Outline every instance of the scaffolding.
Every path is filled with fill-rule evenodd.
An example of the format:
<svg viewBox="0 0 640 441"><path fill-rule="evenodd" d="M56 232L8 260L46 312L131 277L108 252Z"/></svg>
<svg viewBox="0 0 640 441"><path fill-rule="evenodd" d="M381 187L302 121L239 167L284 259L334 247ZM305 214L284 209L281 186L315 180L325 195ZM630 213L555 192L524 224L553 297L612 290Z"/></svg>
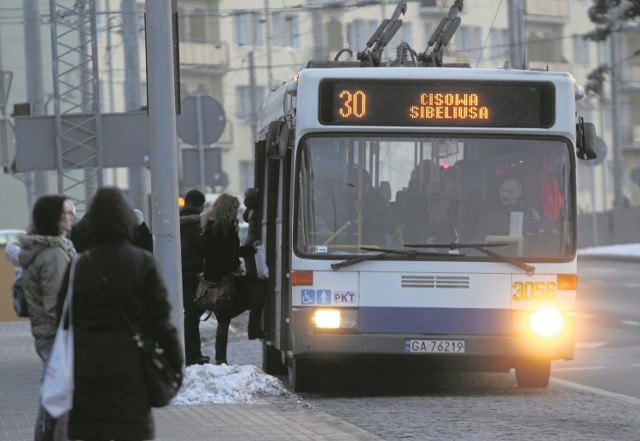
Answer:
<svg viewBox="0 0 640 441"><path fill-rule="evenodd" d="M96 32L96 11L95 0L50 0L53 79L56 161L58 192L70 198L74 203L79 214L87 211L91 198L102 184L102 136Z"/></svg>

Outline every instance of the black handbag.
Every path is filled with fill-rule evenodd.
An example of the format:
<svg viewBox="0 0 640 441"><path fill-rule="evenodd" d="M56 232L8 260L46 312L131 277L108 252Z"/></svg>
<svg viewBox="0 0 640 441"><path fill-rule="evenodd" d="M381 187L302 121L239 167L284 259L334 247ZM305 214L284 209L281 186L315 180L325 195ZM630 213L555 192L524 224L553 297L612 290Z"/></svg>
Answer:
<svg viewBox="0 0 640 441"><path fill-rule="evenodd" d="M194 301L200 308L207 310L220 312L229 308L232 304L236 296L235 281L233 273L226 274L219 282L212 282L205 279L202 273L199 276L199 282Z"/></svg>
<svg viewBox="0 0 640 441"><path fill-rule="evenodd" d="M130 332L135 343L140 350L147 387L149 403L151 407L159 408L168 405L177 394L182 384L182 374L174 370L166 358L162 350L154 341L144 338L141 333L137 331L122 309L115 296L111 295L109 289L108 296L112 301L120 317ZM104 275L100 274L101 281L105 287L112 284ZM97 268L91 263L94 269L97 273Z"/></svg>
<svg viewBox="0 0 640 441"><path fill-rule="evenodd" d="M168 405L177 394L182 384L182 375L174 371L161 350L155 343L142 338L141 334L136 333L133 337L142 353L143 363L147 385L149 404L153 407L159 408Z"/></svg>

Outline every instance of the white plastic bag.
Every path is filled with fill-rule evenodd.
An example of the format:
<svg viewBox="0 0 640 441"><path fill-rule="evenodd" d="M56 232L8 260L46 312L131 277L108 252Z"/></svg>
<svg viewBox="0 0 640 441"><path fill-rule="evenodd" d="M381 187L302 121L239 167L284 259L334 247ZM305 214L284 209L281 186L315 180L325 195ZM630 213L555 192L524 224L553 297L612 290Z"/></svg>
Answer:
<svg viewBox="0 0 640 441"><path fill-rule="evenodd" d="M266 262L266 252L264 244L260 244L256 246L255 261L257 273L258 278L265 280L269 278L269 269Z"/></svg>
<svg viewBox="0 0 640 441"><path fill-rule="evenodd" d="M41 401L43 406L52 417L58 418L71 410L73 402L74 376L74 348L72 310L73 285L77 256L74 256L71 265L69 283L60 321L41 387ZM68 326L65 330L65 319L68 315Z"/></svg>

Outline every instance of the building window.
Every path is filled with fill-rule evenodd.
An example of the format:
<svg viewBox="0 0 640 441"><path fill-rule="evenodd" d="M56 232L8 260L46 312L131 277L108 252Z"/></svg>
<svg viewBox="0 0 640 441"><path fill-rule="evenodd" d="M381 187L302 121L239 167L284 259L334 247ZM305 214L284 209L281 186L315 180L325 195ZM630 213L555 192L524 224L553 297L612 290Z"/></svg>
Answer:
<svg viewBox="0 0 640 441"><path fill-rule="evenodd" d="M583 39L582 35L573 35L573 60L574 64L583 64L587 65L590 64L590 57L589 44L587 40Z"/></svg>
<svg viewBox="0 0 640 441"><path fill-rule="evenodd" d="M509 37L507 29L501 29L495 28L491 31L490 40L490 55L491 59L505 60L510 58L509 49Z"/></svg>
<svg viewBox="0 0 640 441"><path fill-rule="evenodd" d="M205 11L201 9L195 9L190 15L190 42L203 43L207 41L206 34L207 22L206 18Z"/></svg>
<svg viewBox="0 0 640 441"><path fill-rule="evenodd" d="M457 51L467 53L471 58L479 55L482 45L482 34L481 27L477 26L462 26L458 29Z"/></svg>
<svg viewBox="0 0 640 441"><path fill-rule="evenodd" d="M377 28L379 23L375 20L365 20L357 19L347 24L347 39L348 45L351 49L360 50L365 50L367 42Z"/></svg>
<svg viewBox="0 0 640 441"><path fill-rule="evenodd" d="M254 186L254 161L239 161L240 180L239 185L243 192L247 189Z"/></svg>
<svg viewBox="0 0 640 441"><path fill-rule="evenodd" d="M137 36L139 41L145 41L146 35L146 25L145 21L146 19L145 4L136 4L137 11L138 23L138 32Z"/></svg>
<svg viewBox="0 0 640 441"><path fill-rule="evenodd" d="M528 33L527 38L527 58L532 61L556 62L560 62L564 61L562 55L562 38L559 33L549 30L543 31L536 31Z"/></svg>
<svg viewBox="0 0 640 441"><path fill-rule="evenodd" d="M235 40L237 45L242 46L258 46L263 44L264 42L261 17L259 13L250 12L252 13L237 13L233 16Z"/></svg>
<svg viewBox="0 0 640 441"><path fill-rule="evenodd" d="M236 117L240 120L247 121L251 121L252 117L252 106L251 87L247 85L244 85L236 87ZM265 87L255 87L255 117L257 118L260 114L260 107L265 97Z"/></svg>
<svg viewBox="0 0 640 441"><path fill-rule="evenodd" d="M300 42L299 19L297 15L286 14L278 12L272 14L271 26L272 34L272 43L274 47L288 47L296 49L300 49Z"/></svg>

